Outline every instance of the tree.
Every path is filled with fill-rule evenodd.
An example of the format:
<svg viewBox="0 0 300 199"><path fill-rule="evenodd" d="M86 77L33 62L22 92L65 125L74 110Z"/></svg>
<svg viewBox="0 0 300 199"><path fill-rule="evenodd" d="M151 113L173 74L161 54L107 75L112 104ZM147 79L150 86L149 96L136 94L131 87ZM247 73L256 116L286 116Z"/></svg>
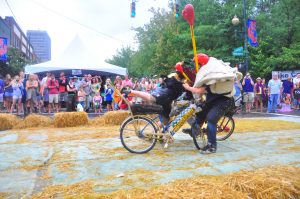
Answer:
<svg viewBox="0 0 300 199"><path fill-rule="evenodd" d="M106 62L122 67L127 68L131 73L132 62L132 58L135 52L132 50L130 46L126 46L128 47L124 47L117 51L116 55L115 55L110 59L106 60Z"/></svg>
<svg viewBox="0 0 300 199"><path fill-rule="evenodd" d="M248 17L257 20L257 27L259 47L255 48L249 46L250 58L249 69L253 76L261 76L266 77L270 74L272 70L284 70L300 68L299 54L300 50L300 14L300 5L297 0L247 0L247 9ZM137 50L131 56L131 64L128 68L129 72L137 76L147 76L155 74L164 74L169 73L177 62L186 59L191 59L193 55L189 25L181 16L177 18L174 17L172 11L158 10L151 9L153 16L148 24L135 29L136 33L136 41L139 45ZM207 0L177 0L181 11L187 3L193 4L195 11L195 21L194 26L197 50L220 59L227 62L231 62L233 67L236 63L244 62L244 57L232 57L232 49L243 45L243 37L236 37L234 33L236 28L242 30L243 25L242 14L243 5L241 0L219 0L215 1ZM238 27L234 27L231 22L232 17L237 14L241 21ZM112 59L116 61L120 58L116 57Z"/></svg>
<svg viewBox="0 0 300 199"><path fill-rule="evenodd" d="M24 67L28 64L32 63L17 49L10 47L8 49L8 60L6 61L0 61L0 74L4 76L7 74L9 74L13 76L19 74L19 72L24 70Z"/></svg>

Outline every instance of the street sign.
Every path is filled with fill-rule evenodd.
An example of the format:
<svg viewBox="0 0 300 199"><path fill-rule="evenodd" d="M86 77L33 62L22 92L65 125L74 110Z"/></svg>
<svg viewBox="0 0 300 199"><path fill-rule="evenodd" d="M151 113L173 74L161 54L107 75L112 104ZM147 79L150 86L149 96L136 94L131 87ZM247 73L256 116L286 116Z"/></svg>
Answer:
<svg viewBox="0 0 300 199"><path fill-rule="evenodd" d="M234 49L233 50L232 55L235 56L244 56L244 51L243 47L239 47Z"/></svg>
<svg viewBox="0 0 300 199"><path fill-rule="evenodd" d="M232 55L235 56L244 56L244 53L240 53L232 52Z"/></svg>

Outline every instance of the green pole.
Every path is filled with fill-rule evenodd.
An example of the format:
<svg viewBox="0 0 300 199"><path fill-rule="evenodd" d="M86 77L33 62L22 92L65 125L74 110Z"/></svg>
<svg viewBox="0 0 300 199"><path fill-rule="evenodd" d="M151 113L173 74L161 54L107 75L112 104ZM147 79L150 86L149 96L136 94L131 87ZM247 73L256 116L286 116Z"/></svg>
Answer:
<svg viewBox="0 0 300 199"><path fill-rule="evenodd" d="M249 61L248 62L249 57L248 48L247 44L248 45L247 26L246 5L246 0L243 0L243 10L244 26L244 45L245 61L245 73L249 72L248 71L248 67Z"/></svg>

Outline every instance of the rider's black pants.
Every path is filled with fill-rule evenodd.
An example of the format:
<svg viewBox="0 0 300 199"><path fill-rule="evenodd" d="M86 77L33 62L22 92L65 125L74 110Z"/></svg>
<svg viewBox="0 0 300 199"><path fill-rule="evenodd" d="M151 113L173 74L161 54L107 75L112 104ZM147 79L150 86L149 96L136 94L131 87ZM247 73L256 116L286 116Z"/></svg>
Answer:
<svg viewBox="0 0 300 199"><path fill-rule="evenodd" d="M203 110L201 112L197 113L196 121L201 127L206 120L208 124L208 134L207 132L208 142L211 144L216 145L216 127L217 123L220 119L223 116L229 112L234 108L234 99L222 96L212 101L207 103L203 106Z"/></svg>

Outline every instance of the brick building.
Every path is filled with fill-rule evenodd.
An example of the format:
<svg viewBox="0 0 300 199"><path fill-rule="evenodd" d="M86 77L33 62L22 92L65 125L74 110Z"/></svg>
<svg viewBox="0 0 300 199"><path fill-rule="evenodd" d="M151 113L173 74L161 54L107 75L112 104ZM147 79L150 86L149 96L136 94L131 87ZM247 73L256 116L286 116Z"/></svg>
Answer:
<svg viewBox="0 0 300 199"><path fill-rule="evenodd" d="M24 33L16 22L13 17L7 16L6 16L4 20L0 17L0 36L3 37L8 38L9 42L9 47L12 47L17 49L24 54L25 57L30 60L36 60L36 55L35 55L33 47Z"/></svg>

